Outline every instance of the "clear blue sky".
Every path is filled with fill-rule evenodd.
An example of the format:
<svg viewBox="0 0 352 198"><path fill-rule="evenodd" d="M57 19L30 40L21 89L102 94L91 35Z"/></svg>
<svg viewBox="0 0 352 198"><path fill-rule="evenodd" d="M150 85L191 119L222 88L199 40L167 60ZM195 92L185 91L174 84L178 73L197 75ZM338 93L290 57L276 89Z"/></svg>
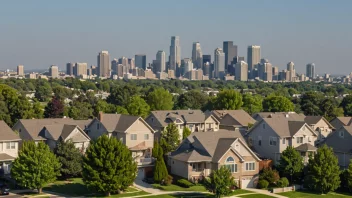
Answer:
<svg viewBox="0 0 352 198"><path fill-rule="evenodd" d="M170 36L175 35L180 36L182 58L191 57L192 42L197 41L201 43L203 54L212 54L212 59L215 47L222 47L222 40L232 40L239 46L239 56L247 56L246 49L248 45L260 45L262 49L262 57L268 59L274 65L284 69L288 61L294 61L297 72L305 72L305 65L310 62L316 63L317 73L347 74L352 71L351 63L352 29L352 0L297 0L293 1L283 0L179 0L175 1L163 0L120 0L62 0L58 1L40 0L21 1L11 0L1 2L0 9L0 69L14 68L19 64L24 64L26 69L47 68L52 64L57 64L63 70L66 62L85 62L96 65L96 57L99 51L108 50L111 58L118 58L122 56L131 57L138 53L146 53L148 62L154 59L157 50L164 50L169 55Z"/></svg>

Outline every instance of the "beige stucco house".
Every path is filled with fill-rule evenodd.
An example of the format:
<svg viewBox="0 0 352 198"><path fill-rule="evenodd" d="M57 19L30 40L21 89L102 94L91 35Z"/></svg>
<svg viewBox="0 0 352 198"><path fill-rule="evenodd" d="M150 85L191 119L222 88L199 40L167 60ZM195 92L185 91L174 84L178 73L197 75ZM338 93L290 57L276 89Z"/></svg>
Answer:
<svg viewBox="0 0 352 198"><path fill-rule="evenodd" d="M275 118L264 118L253 126L249 131L247 135L249 145L253 148L255 152L259 154L261 158L265 158L272 159L276 164L280 159L281 153L288 147L286 146L291 146L299 150L304 158L304 162L308 162L308 155L311 153L316 151L315 144L317 140L318 136L316 132L304 121L299 121L291 120L288 118L280 116Z"/></svg>
<svg viewBox="0 0 352 198"><path fill-rule="evenodd" d="M6 175L10 174L11 165L14 160L14 159L18 157L18 154L19 144L21 140L19 136L3 121L1 119L0 124L0 175Z"/></svg>
<svg viewBox="0 0 352 198"><path fill-rule="evenodd" d="M240 188L255 187L258 179L259 167L259 159L246 144L239 130L232 131L226 130L220 130L215 133L213 132L195 132L183 141L176 151L172 152L169 158L168 164L170 165L172 174L185 178L192 181L204 178L209 176L213 170L217 170L222 166L226 166L230 169Z"/></svg>
<svg viewBox="0 0 352 198"><path fill-rule="evenodd" d="M169 123L175 123L179 130L180 138L182 138L183 127L189 128L193 132L217 131L218 131L220 122L211 114L207 115L200 110L165 110L161 111L152 111L150 115L145 119L148 124L156 131L155 137L158 139L160 138L160 134Z"/></svg>
<svg viewBox="0 0 352 198"><path fill-rule="evenodd" d="M317 142L318 143L322 141L329 135L330 135L335 128L322 116L306 116L304 120L317 134L318 135Z"/></svg>

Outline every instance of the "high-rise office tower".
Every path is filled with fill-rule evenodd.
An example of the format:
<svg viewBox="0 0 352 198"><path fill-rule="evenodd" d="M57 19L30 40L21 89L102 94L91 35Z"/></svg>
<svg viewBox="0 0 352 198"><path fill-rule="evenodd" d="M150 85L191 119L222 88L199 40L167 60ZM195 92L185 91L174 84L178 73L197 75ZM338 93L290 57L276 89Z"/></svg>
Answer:
<svg viewBox="0 0 352 198"><path fill-rule="evenodd" d="M145 70L147 66L146 59L146 55L142 54L139 54L135 55L135 66L143 69L144 70Z"/></svg>
<svg viewBox="0 0 352 198"><path fill-rule="evenodd" d="M49 76L51 76L53 78L58 78L59 76L58 66L54 65L51 65L49 69Z"/></svg>
<svg viewBox="0 0 352 198"><path fill-rule="evenodd" d="M156 55L156 69L153 71L160 72L166 72L166 61L165 52L161 50L159 50Z"/></svg>
<svg viewBox="0 0 352 198"><path fill-rule="evenodd" d="M194 67L198 69L201 68L202 68L203 64L203 57L200 43L199 42L195 42L193 43L192 52L192 61L194 65Z"/></svg>
<svg viewBox="0 0 352 198"><path fill-rule="evenodd" d="M193 70L194 66L194 65L191 59L187 58L185 58L184 61L184 74L186 74L192 70Z"/></svg>
<svg viewBox="0 0 352 198"><path fill-rule="evenodd" d="M117 76L117 70L118 68L117 67L119 63L119 62L116 58L112 60L111 63L111 68L113 72L113 74L116 74Z"/></svg>
<svg viewBox="0 0 352 198"><path fill-rule="evenodd" d="M266 59L261 59L260 65L259 63L258 66L258 75L259 79L262 79L260 80L271 82L272 80L272 64Z"/></svg>
<svg viewBox="0 0 352 198"><path fill-rule="evenodd" d="M73 67L74 69L74 64L72 63L67 63L66 66L66 74L71 76L74 75L73 71L74 73Z"/></svg>
<svg viewBox="0 0 352 198"><path fill-rule="evenodd" d="M272 67L272 76L273 80L277 80L275 81L279 80L279 76L278 78L279 74L279 68L277 67Z"/></svg>
<svg viewBox="0 0 352 198"><path fill-rule="evenodd" d="M98 75L98 70L97 72L98 68L96 66L92 65L91 64L92 75Z"/></svg>
<svg viewBox="0 0 352 198"><path fill-rule="evenodd" d="M233 41L224 41L223 44L223 50L225 54L225 60L226 66L226 70L228 70L228 68L230 65L231 67L233 63L232 62L235 56L237 56L237 45L233 45Z"/></svg>
<svg viewBox="0 0 352 198"><path fill-rule="evenodd" d="M221 48L216 48L214 52L214 78L218 78L223 79L223 78L225 75L225 54Z"/></svg>
<svg viewBox="0 0 352 198"><path fill-rule="evenodd" d="M169 67L168 69L176 71L181 64L181 54L180 41L179 36L172 36L171 39L170 53L169 60Z"/></svg>
<svg viewBox="0 0 352 198"><path fill-rule="evenodd" d="M315 65L314 63L310 63L306 65L306 76L313 79L314 77L315 79Z"/></svg>
<svg viewBox="0 0 352 198"><path fill-rule="evenodd" d="M101 51L97 57L98 74L96 74L100 77L110 77L110 72L111 68L109 55L108 51Z"/></svg>
<svg viewBox="0 0 352 198"><path fill-rule="evenodd" d="M203 55L203 64L207 62L211 63L211 55Z"/></svg>
<svg viewBox="0 0 352 198"><path fill-rule="evenodd" d="M117 76L122 77L127 73L127 66L120 64L118 64L116 70L117 71L116 74Z"/></svg>
<svg viewBox="0 0 352 198"><path fill-rule="evenodd" d="M235 80L243 81L247 81L248 79L248 64L246 62L242 61L238 62L237 61L235 68Z"/></svg>
<svg viewBox="0 0 352 198"><path fill-rule="evenodd" d="M204 75L210 76L210 71L211 63L209 62L205 62L203 67L203 71Z"/></svg>
<svg viewBox="0 0 352 198"><path fill-rule="evenodd" d="M82 76L87 75L87 63L75 63L76 76Z"/></svg>
<svg viewBox="0 0 352 198"><path fill-rule="evenodd" d="M133 70L136 66L135 65L135 59L133 58L129 59L128 58L129 70Z"/></svg>
<svg viewBox="0 0 352 198"><path fill-rule="evenodd" d="M128 58L124 57L122 57L118 59L119 63L120 64L121 64L127 67L128 65Z"/></svg>
<svg viewBox="0 0 352 198"><path fill-rule="evenodd" d="M292 82L295 81L296 76L295 67L294 69L294 64L293 62L289 62L287 65L287 70L290 71L290 75L288 80L286 80Z"/></svg>
<svg viewBox="0 0 352 198"><path fill-rule="evenodd" d="M248 69L250 73L260 61L261 57L260 46L252 45L253 46L248 46L247 53L247 57ZM250 78L254 78L254 75L251 75L251 73L250 74Z"/></svg>
<svg viewBox="0 0 352 198"><path fill-rule="evenodd" d="M17 75L20 76L24 76L24 66L22 65L18 65L17 68Z"/></svg>

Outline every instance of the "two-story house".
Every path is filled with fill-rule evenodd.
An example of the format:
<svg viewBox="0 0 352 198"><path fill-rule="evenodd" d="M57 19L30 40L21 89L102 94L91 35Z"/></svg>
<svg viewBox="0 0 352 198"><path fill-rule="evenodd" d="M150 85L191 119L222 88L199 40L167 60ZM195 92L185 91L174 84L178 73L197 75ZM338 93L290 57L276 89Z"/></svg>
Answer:
<svg viewBox="0 0 352 198"><path fill-rule="evenodd" d="M278 117L276 118L264 118L259 122L252 127L247 134L249 144L260 157L265 158L272 159L276 164L280 159L281 153L289 146L296 148L296 150L300 151L302 156L304 157L304 163L308 162L308 158L309 154L316 151L315 144L318 136L314 130L307 124L303 121L299 121L291 120L285 117Z"/></svg>
<svg viewBox="0 0 352 198"><path fill-rule="evenodd" d="M327 136L331 134L334 129L334 127L322 116L306 116L304 120L313 130L317 133L318 137L317 139L318 143L324 140Z"/></svg>
<svg viewBox="0 0 352 198"><path fill-rule="evenodd" d="M231 131L222 129L215 133L211 132L195 132L193 133L183 141L176 151L172 152L169 158L168 164L170 165L172 174L185 178L192 181L198 180L209 176L213 170L217 170L222 166L228 167L231 171L240 188L255 187L257 183L259 170L259 161L261 161L251 149L246 144L239 130Z"/></svg>
<svg viewBox="0 0 352 198"><path fill-rule="evenodd" d="M4 121L0 120L0 175L6 175L10 174L11 165L14 160L14 159L18 157L19 142L21 141L20 137L7 125Z"/></svg>
<svg viewBox="0 0 352 198"><path fill-rule="evenodd" d="M334 118L334 119L330 121L330 123L335 129L339 129L344 126L350 126L352 123L352 117L338 117Z"/></svg>
<svg viewBox="0 0 352 198"><path fill-rule="evenodd" d="M220 121L220 129L227 129L232 130L237 128L243 130L247 130L249 126L254 124L257 121L251 117L248 113L243 110L213 110L211 113L216 119Z"/></svg>
<svg viewBox="0 0 352 198"><path fill-rule="evenodd" d="M142 179L148 174L152 171L153 162L152 153L152 149L154 145L154 132L153 128L148 125L141 117L128 115L116 114L99 113L98 118L94 118L91 123L87 126L86 131L89 137L94 140L101 136L105 134L116 138L122 142L128 147L132 154L132 156L136 162L138 166L138 173L137 177Z"/></svg>
<svg viewBox="0 0 352 198"><path fill-rule="evenodd" d="M150 115L146 119L146 121L156 132L155 136L157 140L160 138L160 134L169 123L175 123L179 130L180 137L182 138L182 132L184 127L187 127L193 132L218 131L220 122L211 114L207 115L200 110L164 110L160 111L152 111Z"/></svg>

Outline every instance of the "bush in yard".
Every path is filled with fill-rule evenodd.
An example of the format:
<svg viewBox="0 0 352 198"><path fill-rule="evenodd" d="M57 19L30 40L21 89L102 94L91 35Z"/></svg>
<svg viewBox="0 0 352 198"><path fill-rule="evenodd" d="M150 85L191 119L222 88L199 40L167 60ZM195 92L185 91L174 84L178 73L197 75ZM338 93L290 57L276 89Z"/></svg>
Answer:
<svg viewBox="0 0 352 198"><path fill-rule="evenodd" d="M287 187L289 184L289 182L287 178L285 177L280 178L277 182L277 186L280 187Z"/></svg>
<svg viewBox="0 0 352 198"><path fill-rule="evenodd" d="M188 188L194 185L194 184L189 181L185 179L179 179L177 182L178 185L182 187Z"/></svg>
<svg viewBox="0 0 352 198"><path fill-rule="evenodd" d="M269 186L269 182L265 180L259 180L257 188L258 187L260 189L265 189Z"/></svg>
<svg viewBox="0 0 352 198"><path fill-rule="evenodd" d="M231 190L235 185L236 187L236 182L235 182L231 172L230 173L230 169L224 166L221 166L221 168L212 172L210 176L210 183L206 185L208 189L214 193L215 193L215 197L219 197L224 195L228 195L232 190Z"/></svg>
<svg viewBox="0 0 352 198"><path fill-rule="evenodd" d="M171 185L173 181L173 177L170 175L169 175L162 181L162 185L166 185L165 186Z"/></svg>
<svg viewBox="0 0 352 198"><path fill-rule="evenodd" d="M262 173L260 173L259 178L261 180L265 180L269 182L269 184L276 184L276 183L280 178L278 171L275 170L270 168L265 168L267 169L263 169Z"/></svg>

